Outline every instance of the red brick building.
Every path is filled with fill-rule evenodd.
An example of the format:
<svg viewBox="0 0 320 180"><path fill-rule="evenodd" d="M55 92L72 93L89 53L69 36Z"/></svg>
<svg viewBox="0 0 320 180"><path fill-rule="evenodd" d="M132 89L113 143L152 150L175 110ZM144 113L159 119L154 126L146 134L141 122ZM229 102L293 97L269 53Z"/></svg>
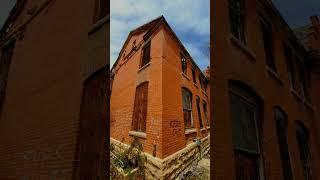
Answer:
<svg viewBox="0 0 320 180"><path fill-rule="evenodd" d="M0 32L0 123L0 179L79 179L79 176L89 179L106 178L106 168L105 146L102 142L106 140L107 130L99 127L106 127L107 107L107 88L109 67L108 62L109 54L108 50L109 32L109 8L105 1L89 1L81 2L73 0L69 1L57 0L40 0L36 1L24 0L17 0L16 4L12 10L9 17Z"/></svg>
<svg viewBox="0 0 320 180"><path fill-rule="evenodd" d="M213 49L214 58L211 64L212 73L210 80L213 84L211 94L211 112L213 132L211 136L211 168L213 179L316 179L320 178L319 169L320 162L319 143L319 118L314 101L310 97L310 74L306 67L308 62L309 54L283 19L270 0L222 0L215 2L213 11L215 18L211 18L212 27L215 35Z"/></svg>
<svg viewBox="0 0 320 180"><path fill-rule="evenodd" d="M194 139L202 139L203 151L207 151L209 148L210 123L209 122L210 115L209 111L210 107L209 94L209 80L199 68L178 38L168 24L163 16L162 16L131 31L127 38L112 69L112 84L110 104L110 134L112 142L116 144L130 144L134 137L138 137L141 142L150 162L158 162L153 164L157 171L148 167L149 175L162 179L175 178L179 176L198 155L194 152L195 144ZM178 164L177 166L167 165L167 169L160 168L170 161ZM185 157L193 157L182 161L177 159L183 152Z"/></svg>

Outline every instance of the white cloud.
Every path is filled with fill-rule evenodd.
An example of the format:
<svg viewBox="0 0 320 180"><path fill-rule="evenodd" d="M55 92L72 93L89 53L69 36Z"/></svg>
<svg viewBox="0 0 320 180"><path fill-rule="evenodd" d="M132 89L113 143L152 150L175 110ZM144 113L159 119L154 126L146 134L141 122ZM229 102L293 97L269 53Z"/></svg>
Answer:
<svg viewBox="0 0 320 180"><path fill-rule="evenodd" d="M199 41L209 42L210 19L209 0L159 0L155 1L145 0L111 0L111 19L110 23L111 31L111 66L116 59L129 32L133 29L161 15L163 15L180 39L187 39L190 45L193 40L183 36L186 34L190 35L191 34L197 36L206 37L208 38ZM196 59L201 56L201 58L204 56L201 50L199 50L197 46L194 45L190 50L190 54Z"/></svg>

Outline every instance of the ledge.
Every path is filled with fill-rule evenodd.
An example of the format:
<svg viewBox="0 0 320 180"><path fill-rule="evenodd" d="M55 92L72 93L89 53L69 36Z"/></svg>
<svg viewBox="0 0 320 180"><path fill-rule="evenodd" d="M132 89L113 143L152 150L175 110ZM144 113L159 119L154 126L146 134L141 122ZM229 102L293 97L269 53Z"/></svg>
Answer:
<svg viewBox="0 0 320 180"><path fill-rule="evenodd" d="M133 136L141 138L146 139L147 135L146 137L146 133L142 132L134 131L129 131L129 135L132 136Z"/></svg>
<svg viewBox="0 0 320 180"><path fill-rule="evenodd" d="M281 85L283 85L283 82L280 77L278 73L271 69L270 67L266 66L266 69L269 75L273 78Z"/></svg>
<svg viewBox="0 0 320 180"><path fill-rule="evenodd" d="M190 79L186 74L182 72L183 73L181 73L183 77L185 77L189 82L190 80Z"/></svg>
<svg viewBox="0 0 320 180"><path fill-rule="evenodd" d="M150 62L148 63L139 69L138 72L139 72L145 69L149 66L150 66Z"/></svg>
<svg viewBox="0 0 320 180"><path fill-rule="evenodd" d="M202 131L206 130L206 128L203 128L199 131L203 132Z"/></svg>
<svg viewBox="0 0 320 180"><path fill-rule="evenodd" d="M254 62L256 61L256 56L254 52L248 47L244 44L231 34L230 37L231 42L236 46L243 52L248 56L249 56L250 60Z"/></svg>
<svg viewBox="0 0 320 180"><path fill-rule="evenodd" d="M185 131L185 135L192 134L192 133L196 133L196 129L194 128L190 129L186 129Z"/></svg>
<svg viewBox="0 0 320 180"><path fill-rule="evenodd" d="M108 22L110 22L110 15L108 15L106 16L100 20L98 21L89 28L88 33L89 35L93 33L101 27Z"/></svg>
<svg viewBox="0 0 320 180"><path fill-rule="evenodd" d="M296 90L292 89L290 89L291 92L294 96L295 97L300 101L303 102L303 100L300 96Z"/></svg>

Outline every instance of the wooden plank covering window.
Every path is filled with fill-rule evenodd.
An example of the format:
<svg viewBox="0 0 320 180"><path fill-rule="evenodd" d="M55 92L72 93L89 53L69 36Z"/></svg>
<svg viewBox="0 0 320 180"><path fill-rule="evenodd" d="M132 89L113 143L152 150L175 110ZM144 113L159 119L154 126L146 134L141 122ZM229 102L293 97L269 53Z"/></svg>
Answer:
<svg viewBox="0 0 320 180"><path fill-rule="evenodd" d="M93 74L84 82L83 86L83 90L81 106L80 111L80 121L76 147L76 157L74 163L75 172L73 173L74 179L92 179L92 177L98 177L94 179L107 179L105 171L108 166L106 166L107 162L106 162L109 158L106 150L109 145L107 139L109 123L107 119L109 115L108 101L109 101L108 89L109 79L109 66L105 66L105 67L97 71Z"/></svg>
<svg viewBox="0 0 320 180"><path fill-rule="evenodd" d="M150 42L144 46L142 50L143 51L142 54L142 58L140 67L142 67L149 63L150 61L150 48L151 44Z"/></svg>
<svg viewBox="0 0 320 180"><path fill-rule="evenodd" d="M136 89L135 99L134 106L132 124L132 129L133 131L146 132L146 124L147 112L148 94L148 82L143 82L145 83L140 84Z"/></svg>
<svg viewBox="0 0 320 180"><path fill-rule="evenodd" d="M14 49L15 45L15 42L13 42L3 48L1 55L0 64L0 114L4 102L7 82L9 70Z"/></svg>

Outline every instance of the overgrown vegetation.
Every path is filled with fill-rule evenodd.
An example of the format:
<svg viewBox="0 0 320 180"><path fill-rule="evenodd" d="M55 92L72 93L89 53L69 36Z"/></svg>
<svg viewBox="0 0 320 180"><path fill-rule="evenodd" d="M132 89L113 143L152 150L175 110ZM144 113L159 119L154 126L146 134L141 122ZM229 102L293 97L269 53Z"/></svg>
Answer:
<svg viewBox="0 0 320 180"><path fill-rule="evenodd" d="M120 148L124 150L119 153L114 152L115 148L114 145L110 144L110 151L116 156L111 160L111 164L122 169L123 169L125 175L129 173L129 179L145 179L145 169L144 165L146 158L146 157L143 152L143 147L141 143L138 138L135 138L128 149L124 147ZM132 170L136 169L137 167L137 171L133 174L135 175L130 174ZM115 175L116 174L112 173L111 176Z"/></svg>

